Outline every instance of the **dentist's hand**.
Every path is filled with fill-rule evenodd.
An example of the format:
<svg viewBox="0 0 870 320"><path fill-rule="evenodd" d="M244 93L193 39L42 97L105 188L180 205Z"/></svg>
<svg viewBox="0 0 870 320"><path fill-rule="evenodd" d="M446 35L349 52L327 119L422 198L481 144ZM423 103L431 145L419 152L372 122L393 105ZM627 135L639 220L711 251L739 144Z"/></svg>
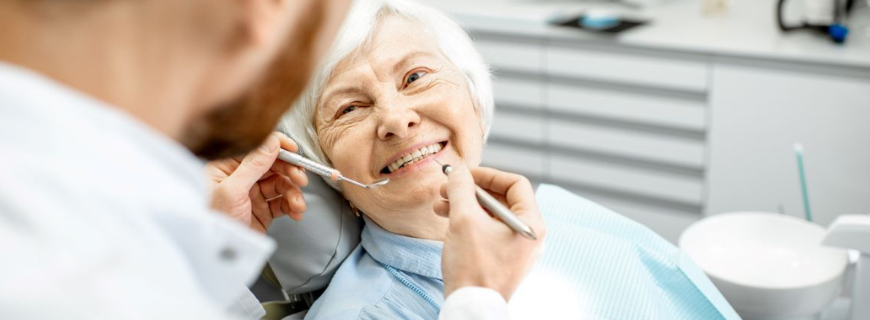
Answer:
<svg viewBox="0 0 870 320"><path fill-rule="evenodd" d="M441 194L450 201L436 204L434 211L449 218L449 228L444 243L442 267L446 297L456 290L467 286L484 287L496 290L508 301L541 254L546 228L539 212L532 186L527 179L519 175L502 172L491 168L475 168L470 171L463 167L456 167L448 176L448 183L442 187ZM475 194L475 183L498 199L517 214L518 218L532 228L537 236L537 240L530 240L515 232L509 227L486 212L477 201Z"/></svg>
<svg viewBox="0 0 870 320"><path fill-rule="evenodd" d="M276 131L258 148L241 158L231 158L209 162L206 166L206 174L212 193L211 208L225 213L257 231L265 232L273 219L286 214L296 221L301 220L306 207L300 187L308 184L308 178L302 169L277 159L279 147L292 152L297 151L297 145L290 138Z"/></svg>

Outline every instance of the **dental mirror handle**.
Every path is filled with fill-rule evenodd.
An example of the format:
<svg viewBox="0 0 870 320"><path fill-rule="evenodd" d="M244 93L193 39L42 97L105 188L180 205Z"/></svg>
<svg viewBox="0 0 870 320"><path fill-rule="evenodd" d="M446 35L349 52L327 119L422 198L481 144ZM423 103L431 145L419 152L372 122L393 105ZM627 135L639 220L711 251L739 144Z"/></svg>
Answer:
<svg viewBox="0 0 870 320"><path fill-rule="evenodd" d="M328 178L334 181L338 181L341 176L339 171L329 167L319 164L300 155L280 148L278 158L291 164L301 167L311 172Z"/></svg>

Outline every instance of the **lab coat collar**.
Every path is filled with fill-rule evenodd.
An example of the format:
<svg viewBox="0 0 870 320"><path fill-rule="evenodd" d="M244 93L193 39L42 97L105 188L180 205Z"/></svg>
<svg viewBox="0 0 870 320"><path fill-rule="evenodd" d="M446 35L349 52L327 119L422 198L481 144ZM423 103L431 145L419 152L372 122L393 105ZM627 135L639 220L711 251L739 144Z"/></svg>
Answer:
<svg viewBox="0 0 870 320"><path fill-rule="evenodd" d="M364 217L366 223L361 236L361 244L371 257L383 264L408 272L435 279L442 280L441 259L443 248L443 242L431 240L413 238L393 233L385 230L367 217Z"/></svg>

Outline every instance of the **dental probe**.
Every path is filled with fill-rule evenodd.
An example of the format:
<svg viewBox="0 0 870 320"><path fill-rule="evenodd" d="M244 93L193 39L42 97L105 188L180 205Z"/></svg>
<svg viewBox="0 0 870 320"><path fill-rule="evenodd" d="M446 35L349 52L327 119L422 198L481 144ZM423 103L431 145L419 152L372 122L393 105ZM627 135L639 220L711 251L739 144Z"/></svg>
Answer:
<svg viewBox="0 0 870 320"><path fill-rule="evenodd" d="M278 158L291 164L299 166L309 171L337 182L340 181L345 181L349 183L365 189L372 189L387 184L390 180L389 178L377 181L370 184L363 184L354 180L342 176L338 170L319 164L300 155L280 148Z"/></svg>
<svg viewBox="0 0 870 320"><path fill-rule="evenodd" d="M516 232L530 239L535 240L537 239L536 235L532 229L524 223L508 208L479 186L475 186L475 194L479 203L512 229ZM454 169L449 165L443 165L433 158L434 162L442 166L442 171L446 176Z"/></svg>

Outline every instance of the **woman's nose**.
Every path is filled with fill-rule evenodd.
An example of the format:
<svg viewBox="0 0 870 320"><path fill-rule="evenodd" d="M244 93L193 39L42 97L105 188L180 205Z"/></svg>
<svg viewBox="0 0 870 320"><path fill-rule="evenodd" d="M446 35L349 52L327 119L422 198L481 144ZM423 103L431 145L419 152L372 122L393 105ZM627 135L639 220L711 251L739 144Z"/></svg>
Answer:
<svg viewBox="0 0 870 320"><path fill-rule="evenodd" d="M384 108L381 110L382 116L380 117L382 120L378 127L378 133L379 139L386 140L396 137L403 138L409 136L420 123L420 117L414 107L399 105L388 108Z"/></svg>

